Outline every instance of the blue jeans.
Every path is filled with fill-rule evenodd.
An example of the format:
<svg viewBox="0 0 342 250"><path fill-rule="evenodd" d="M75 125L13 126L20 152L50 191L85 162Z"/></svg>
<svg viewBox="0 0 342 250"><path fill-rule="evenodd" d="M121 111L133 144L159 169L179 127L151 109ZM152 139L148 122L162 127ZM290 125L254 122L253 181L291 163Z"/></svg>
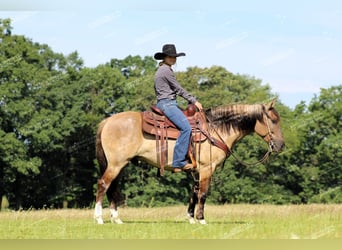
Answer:
<svg viewBox="0 0 342 250"><path fill-rule="evenodd" d="M174 150L173 160L172 167L182 167L187 164L186 157L188 150L192 130L190 125L187 119L183 113L179 108L177 104L176 100L163 99L159 100L156 106L163 111L167 118L171 121L177 126L180 131L180 134L176 141L176 144Z"/></svg>

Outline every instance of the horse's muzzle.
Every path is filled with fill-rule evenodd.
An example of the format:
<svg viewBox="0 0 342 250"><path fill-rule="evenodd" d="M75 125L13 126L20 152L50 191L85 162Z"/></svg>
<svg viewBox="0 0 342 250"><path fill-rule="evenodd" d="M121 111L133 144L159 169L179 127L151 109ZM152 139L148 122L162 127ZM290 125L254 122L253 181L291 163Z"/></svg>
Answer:
<svg viewBox="0 0 342 250"><path fill-rule="evenodd" d="M282 140L273 139L270 143L270 147L272 151L272 152L279 153L283 150L285 146L285 142Z"/></svg>

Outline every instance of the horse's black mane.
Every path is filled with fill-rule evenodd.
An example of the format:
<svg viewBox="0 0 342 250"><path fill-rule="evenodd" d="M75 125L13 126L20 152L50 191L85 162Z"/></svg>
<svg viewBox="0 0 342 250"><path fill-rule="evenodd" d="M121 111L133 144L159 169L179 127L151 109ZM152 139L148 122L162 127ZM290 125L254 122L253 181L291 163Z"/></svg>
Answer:
<svg viewBox="0 0 342 250"><path fill-rule="evenodd" d="M231 128L235 129L234 130L247 132L252 131L254 127L257 120L261 120L265 111L264 105L260 104L255 104L251 105L245 104L230 104L232 105L227 105L211 108L206 110L205 113L207 117L209 123L209 127L212 128L218 129L228 134Z"/></svg>

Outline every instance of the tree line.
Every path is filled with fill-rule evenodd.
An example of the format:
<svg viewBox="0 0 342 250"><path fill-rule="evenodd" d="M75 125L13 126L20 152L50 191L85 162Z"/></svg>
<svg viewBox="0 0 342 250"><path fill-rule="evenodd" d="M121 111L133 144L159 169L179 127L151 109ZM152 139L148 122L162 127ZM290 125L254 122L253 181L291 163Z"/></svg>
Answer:
<svg viewBox="0 0 342 250"><path fill-rule="evenodd" d="M98 123L104 118L119 112L131 110L140 111L147 110L155 101L153 78L158 63L151 57L129 56L121 60L115 59L92 68L86 67L77 51L66 55L54 52L48 45L35 42L25 36L12 34L11 19L0 19L0 190L1 206L14 209L76 207L88 207L93 206L99 170L95 157L95 137ZM279 100L276 108L280 114L285 141L287 146L283 153L273 157L267 163L252 167L246 167L231 157L227 159L223 167L215 172L207 201L215 204L238 203L304 204L309 203L342 203L342 136L341 132L342 116L342 84L321 90L307 105L302 101L292 110ZM232 73L220 66L201 68L195 66L177 74L177 79L200 100L205 108L232 103L262 103L276 97L269 86L253 76ZM192 177L185 174L173 174L169 172L158 178L156 169L142 162L129 164L124 170L121 182L124 204L128 206L155 206L187 203L189 190L192 185ZM244 161L254 162L265 153L267 145L257 136L247 136L234 149L235 154ZM180 106L186 107L184 100L179 99Z"/></svg>

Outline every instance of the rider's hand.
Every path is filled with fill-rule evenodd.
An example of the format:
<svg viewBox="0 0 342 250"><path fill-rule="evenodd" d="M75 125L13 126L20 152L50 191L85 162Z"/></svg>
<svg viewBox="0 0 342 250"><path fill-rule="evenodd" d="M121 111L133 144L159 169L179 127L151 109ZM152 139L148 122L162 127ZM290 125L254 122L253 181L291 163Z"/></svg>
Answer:
<svg viewBox="0 0 342 250"><path fill-rule="evenodd" d="M201 104L202 103L200 103L197 101L194 103L195 105L199 110L200 112L201 110L202 112L203 108Z"/></svg>

